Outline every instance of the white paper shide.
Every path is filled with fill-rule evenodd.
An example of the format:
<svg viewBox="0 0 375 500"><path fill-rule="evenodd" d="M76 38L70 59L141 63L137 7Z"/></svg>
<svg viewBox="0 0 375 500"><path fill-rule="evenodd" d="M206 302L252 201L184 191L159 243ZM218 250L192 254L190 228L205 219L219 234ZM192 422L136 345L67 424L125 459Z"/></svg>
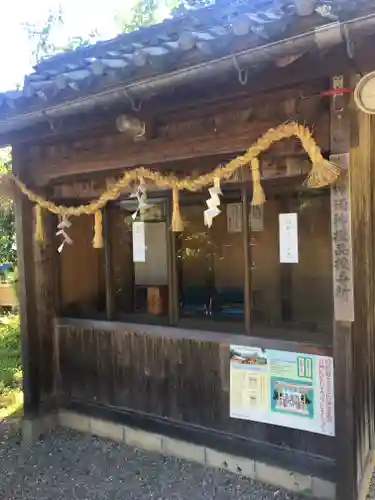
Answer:
<svg viewBox="0 0 375 500"><path fill-rule="evenodd" d="M204 212L204 222L207 227L212 227L213 219L221 213L221 211L219 208L220 204L220 200L219 195L223 195L220 186L220 179L215 177L214 186L209 189L210 198L206 202L208 208Z"/></svg>
<svg viewBox="0 0 375 500"><path fill-rule="evenodd" d="M63 240L61 244L60 244L58 248L58 252L61 253L65 245L67 244L71 245L73 242L69 235L67 234L66 230L70 228L72 224L66 216L64 216L61 220L57 227L58 231L56 232L56 236L61 236Z"/></svg>

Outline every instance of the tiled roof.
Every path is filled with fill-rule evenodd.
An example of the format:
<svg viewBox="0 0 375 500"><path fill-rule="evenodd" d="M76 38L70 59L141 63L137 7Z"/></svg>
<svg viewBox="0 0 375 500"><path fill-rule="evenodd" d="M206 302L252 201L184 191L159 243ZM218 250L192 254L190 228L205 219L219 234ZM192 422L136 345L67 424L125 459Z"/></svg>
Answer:
<svg viewBox="0 0 375 500"><path fill-rule="evenodd" d="M135 32L120 35L113 39L56 55L40 62L35 68L35 72L25 78L24 89L0 94L0 121L30 112L46 109L53 105L75 101L89 95L95 95L106 89L116 88L160 75L165 75L183 68L188 68L254 47L258 47L282 39L299 15L296 8L296 1L307 4L310 0L218 0L216 5L183 12L176 12L174 16L157 25L142 28ZM315 4L310 26L306 23L305 31L317 26L353 16L374 2L367 0L311 0Z"/></svg>

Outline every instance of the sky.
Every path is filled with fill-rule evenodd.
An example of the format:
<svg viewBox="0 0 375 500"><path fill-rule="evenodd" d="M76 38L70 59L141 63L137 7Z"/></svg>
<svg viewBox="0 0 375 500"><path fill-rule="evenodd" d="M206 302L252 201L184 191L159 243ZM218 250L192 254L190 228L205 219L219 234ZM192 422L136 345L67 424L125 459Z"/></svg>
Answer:
<svg viewBox="0 0 375 500"><path fill-rule="evenodd" d="M0 59L1 63L0 82L0 92L14 89L17 85L23 83L24 76L32 71L32 45L23 24L30 23L38 25L43 24L48 15L49 9L57 10L60 4L62 6L64 21L64 25L59 31L56 41L58 45L64 45L70 37L79 36L86 37L92 30L97 29L102 39L108 39L119 33L119 25L116 21L116 14L124 15L136 0L12 0L0 0Z"/></svg>

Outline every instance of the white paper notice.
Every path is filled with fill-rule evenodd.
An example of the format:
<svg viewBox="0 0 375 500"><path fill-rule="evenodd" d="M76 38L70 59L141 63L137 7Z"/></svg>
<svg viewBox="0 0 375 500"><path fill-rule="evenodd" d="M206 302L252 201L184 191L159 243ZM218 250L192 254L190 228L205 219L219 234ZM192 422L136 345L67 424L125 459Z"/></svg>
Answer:
<svg viewBox="0 0 375 500"><path fill-rule="evenodd" d="M146 262L146 253L145 230L145 226L144 222L133 222L132 227L133 251L133 262Z"/></svg>
<svg viewBox="0 0 375 500"><path fill-rule="evenodd" d="M297 213L288 213L286 214L279 214L279 236L280 258L280 263L298 263L299 259L298 246L298 230Z"/></svg>
<svg viewBox="0 0 375 500"><path fill-rule="evenodd" d="M333 358L329 357L303 353L282 351L246 346L230 345L230 418L248 420L286 427L331 436L335 436L334 391L334 369Z"/></svg>
<svg viewBox="0 0 375 500"><path fill-rule="evenodd" d="M227 229L228 233L242 232L242 207L241 203L231 203L227 205L226 214L227 212Z"/></svg>

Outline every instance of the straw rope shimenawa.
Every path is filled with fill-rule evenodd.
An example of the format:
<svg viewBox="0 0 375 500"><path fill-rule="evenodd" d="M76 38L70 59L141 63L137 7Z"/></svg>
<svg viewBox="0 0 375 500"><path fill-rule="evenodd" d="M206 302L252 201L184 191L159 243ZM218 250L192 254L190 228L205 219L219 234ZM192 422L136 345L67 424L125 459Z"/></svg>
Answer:
<svg viewBox="0 0 375 500"><path fill-rule="evenodd" d="M309 129L292 121L270 129L249 148L246 153L230 161L226 165L217 167L211 172L196 177L188 176L181 178L172 175L163 175L157 172L141 167L126 171L118 181L107 188L98 199L88 204L75 207L70 207L56 204L35 193L29 189L13 174L6 174L1 181L3 185L1 191L11 193L14 183L27 198L36 205L36 222L35 237L39 242L44 240L42 209L47 210L61 217L67 217L85 215L94 215L95 219L93 245L95 249L103 247L102 226L102 215L101 211L108 202L117 199L122 191L136 181L142 180L162 189L172 189L173 201L172 230L178 232L183 230L183 223L179 206L179 190L196 191L213 184L215 179L226 180L230 178L236 170L246 165L250 165L253 183L253 194L252 205L259 205L265 203L265 196L260 180L259 155L266 150L275 142L295 136L299 139L312 163L312 168L305 182L308 187L319 188L332 184L336 181L340 173L340 168L324 158Z"/></svg>

